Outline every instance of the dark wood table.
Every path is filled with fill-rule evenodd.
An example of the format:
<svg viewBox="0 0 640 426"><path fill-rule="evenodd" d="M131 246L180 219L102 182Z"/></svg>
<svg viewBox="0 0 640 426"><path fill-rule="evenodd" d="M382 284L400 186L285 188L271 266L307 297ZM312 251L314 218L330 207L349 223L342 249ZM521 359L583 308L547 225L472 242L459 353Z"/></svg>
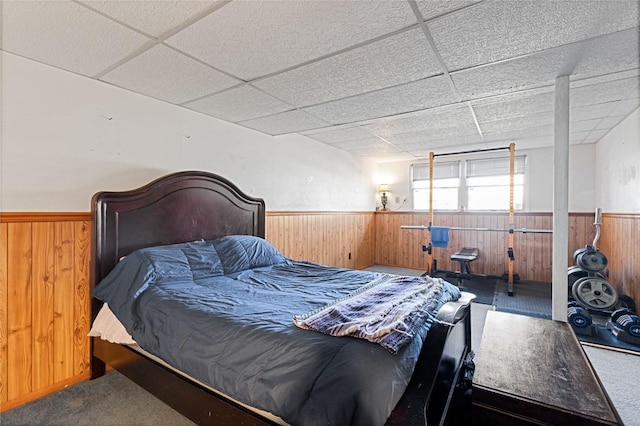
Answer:
<svg viewBox="0 0 640 426"><path fill-rule="evenodd" d="M574 333L567 323L493 311L489 311L487 317L477 357L472 389L472 413L474 425L619 425L623 424Z"/></svg>

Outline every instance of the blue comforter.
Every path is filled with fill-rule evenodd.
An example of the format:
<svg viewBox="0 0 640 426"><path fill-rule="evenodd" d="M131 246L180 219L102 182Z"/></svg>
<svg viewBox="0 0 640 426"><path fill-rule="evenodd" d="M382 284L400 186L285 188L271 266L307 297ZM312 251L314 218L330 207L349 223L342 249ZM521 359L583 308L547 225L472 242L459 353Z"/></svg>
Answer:
<svg viewBox="0 0 640 426"><path fill-rule="evenodd" d="M376 277L376 273L329 267L287 259L263 239L247 236L229 236L217 240L143 249L126 256L94 290L93 295L109 304L110 308L141 347L178 369L244 403L271 412L290 424L375 425L384 423L406 388L429 326L428 321L421 325L415 337L395 355L378 344L351 337L334 337L295 327L292 315L313 311L355 291ZM439 304L459 298L457 287L448 286Z"/></svg>

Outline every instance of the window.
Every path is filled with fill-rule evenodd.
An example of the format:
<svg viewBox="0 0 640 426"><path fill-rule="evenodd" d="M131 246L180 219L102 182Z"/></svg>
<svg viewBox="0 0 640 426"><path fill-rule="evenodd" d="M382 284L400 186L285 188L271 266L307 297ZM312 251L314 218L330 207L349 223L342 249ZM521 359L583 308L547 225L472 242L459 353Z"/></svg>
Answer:
<svg viewBox="0 0 640 426"><path fill-rule="evenodd" d="M433 206L434 210L458 210L458 204L460 181L460 161L452 161L450 162L435 163L433 173ZM411 166L411 175L413 194L413 209L429 210L429 164L415 164Z"/></svg>
<svg viewBox="0 0 640 426"><path fill-rule="evenodd" d="M465 179L467 198L467 210L509 210L510 190L510 158L495 158L471 160L466 160L466 170ZM525 156L517 156L514 160L514 210L523 210L525 167Z"/></svg>
<svg viewBox="0 0 640 426"><path fill-rule="evenodd" d="M498 157L495 158L470 159L463 161L434 162L433 179L433 210L457 210L462 206L468 210L476 211L509 210L510 188L510 157ZM411 180L413 195L413 208L417 210L429 210L429 163L420 163L411 165ZM514 210L522 210L524 205L525 164L526 156L514 157Z"/></svg>

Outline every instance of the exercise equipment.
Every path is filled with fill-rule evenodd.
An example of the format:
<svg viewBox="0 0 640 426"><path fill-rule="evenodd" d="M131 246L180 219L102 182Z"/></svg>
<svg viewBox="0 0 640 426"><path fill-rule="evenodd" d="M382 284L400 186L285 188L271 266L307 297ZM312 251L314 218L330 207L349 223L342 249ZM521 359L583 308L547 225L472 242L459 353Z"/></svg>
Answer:
<svg viewBox="0 0 640 426"><path fill-rule="evenodd" d="M606 256L595 247L587 244L586 246L574 252L574 260L584 271L596 273L605 269L608 264L608 260Z"/></svg>
<svg viewBox="0 0 640 426"><path fill-rule="evenodd" d="M598 310L607 310L612 308L618 303L618 294L614 287L604 279L597 277L588 276L579 279L574 283L571 289L572 295L574 299L587 308Z"/></svg>
<svg viewBox="0 0 640 426"><path fill-rule="evenodd" d="M595 335L597 331L593 325L593 320L591 315L587 309L574 302L570 302L568 305L568 321L576 333L591 336Z"/></svg>
<svg viewBox="0 0 640 426"><path fill-rule="evenodd" d="M599 272L593 273L587 271L583 269L578 265L574 265L568 268L568 283L569 295L571 295L571 289L573 285L578 279L586 277L597 277L603 279L607 278L603 273Z"/></svg>
<svg viewBox="0 0 640 426"><path fill-rule="evenodd" d="M637 314L633 313L628 308L622 308L613 312L607 321L606 326L616 338L622 341L636 345L640 345L640 319Z"/></svg>
<svg viewBox="0 0 640 426"><path fill-rule="evenodd" d="M476 260L478 255L478 249L465 247L451 255L451 260L459 262L460 266L460 271L457 277L457 281L458 287L463 287L463 280L466 278L470 279L471 273L470 262Z"/></svg>
<svg viewBox="0 0 640 426"><path fill-rule="evenodd" d="M540 229L526 229L528 228L515 229L514 224L514 186L515 164L515 144L511 143L508 147L485 149L438 154L437 156L444 156L503 150L508 149L510 155L509 159L510 169L509 204L509 227L505 229L449 227L448 230L462 230L491 231L508 232L507 265L506 279L508 283L508 292L509 296L513 296L514 272L514 266L515 258L513 246L514 246L514 235L516 232L529 233L552 233L552 230ZM429 219L428 226L421 225L417 226L401 226L402 229L420 229L430 231L429 239L427 245L423 245L423 249L427 254L427 275L433 275L435 272L435 262L433 258L433 245L431 239L431 231L433 224L434 213L433 208L433 165L436 155L430 151L429 158Z"/></svg>

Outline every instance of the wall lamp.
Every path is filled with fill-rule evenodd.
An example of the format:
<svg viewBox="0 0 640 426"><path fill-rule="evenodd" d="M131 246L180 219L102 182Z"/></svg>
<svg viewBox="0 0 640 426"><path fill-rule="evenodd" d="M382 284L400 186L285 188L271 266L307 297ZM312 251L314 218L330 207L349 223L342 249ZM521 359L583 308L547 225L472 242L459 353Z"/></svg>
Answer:
<svg viewBox="0 0 640 426"><path fill-rule="evenodd" d="M379 186L379 190L382 194L381 196L382 210L385 211L387 210L386 206L388 201L388 198L386 194L389 190L389 185L387 184L380 184Z"/></svg>

